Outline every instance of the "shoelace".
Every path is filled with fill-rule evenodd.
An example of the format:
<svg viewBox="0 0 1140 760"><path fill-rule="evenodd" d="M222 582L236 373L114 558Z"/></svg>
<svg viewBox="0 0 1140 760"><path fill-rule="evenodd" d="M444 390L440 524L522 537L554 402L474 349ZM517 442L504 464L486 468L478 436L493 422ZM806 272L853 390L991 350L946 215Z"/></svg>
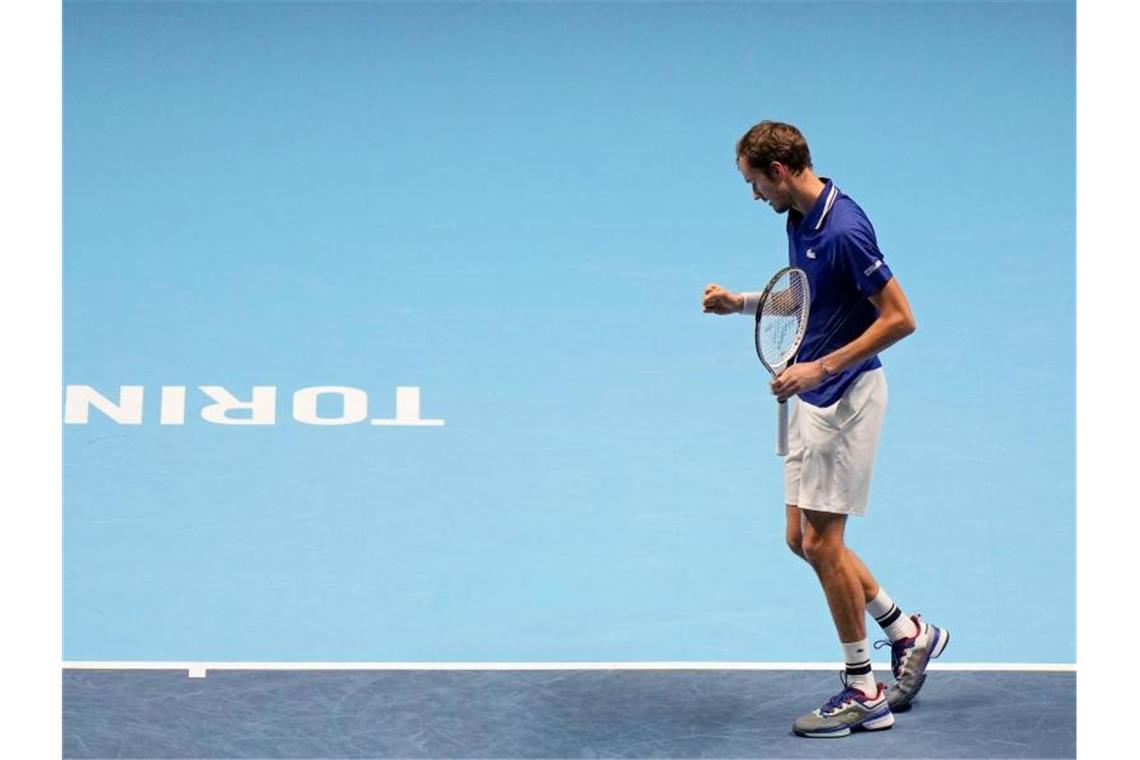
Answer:
<svg viewBox="0 0 1140 760"><path fill-rule="evenodd" d="M825 703L821 709L821 713L827 713L839 708L846 702L864 696L863 692L855 687L849 686L847 682L846 671L841 671L839 675L844 688L840 693L832 697Z"/></svg>
<svg viewBox="0 0 1140 760"><path fill-rule="evenodd" d="M892 642L888 639L879 640L874 643L874 649L879 649L884 646L891 646L891 662L892 672L896 679L900 678L904 663L905 657L909 649L914 645L915 638L900 639L898 642Z"/></svg>

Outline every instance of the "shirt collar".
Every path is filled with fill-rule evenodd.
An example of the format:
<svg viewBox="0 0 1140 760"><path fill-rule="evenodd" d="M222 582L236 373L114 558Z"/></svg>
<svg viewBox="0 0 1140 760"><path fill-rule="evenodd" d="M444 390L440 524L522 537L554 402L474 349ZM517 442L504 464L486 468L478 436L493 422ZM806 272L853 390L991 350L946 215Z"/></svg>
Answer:
<svg viewBox="0 0 1140 760"><path fill-rule="evenodd" d="M819 230L822 226L840 192L829 178L821 177L821 181L825 183L823 190L808 213L800 223L801 228L805 227L810 230Z"/></svg>

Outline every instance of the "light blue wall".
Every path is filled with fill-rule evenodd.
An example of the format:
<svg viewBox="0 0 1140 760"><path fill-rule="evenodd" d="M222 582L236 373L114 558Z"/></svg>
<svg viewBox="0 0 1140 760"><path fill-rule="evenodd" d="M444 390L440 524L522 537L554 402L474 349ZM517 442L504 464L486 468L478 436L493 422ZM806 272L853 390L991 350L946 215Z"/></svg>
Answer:
<svg viewBox="0 0 1140 760"><path fill-rule="evenodd" d="M65 660L835 660L839 648L814 574L784 548L780 462L771 454L773 414L746 320L702 315L699 296L707 281L754 290L787 256L782 219L752 200L733 163L735 139L763 117L795 122L808 136L818 173L831 177L866 209L919 321L919 332L884 355L891 396L868 517L852 525L849 540L899 603L953 629L952 660L1068 663L1074 660L1074 5L1070 3L283 3L64 3L65 385L88 385L115 399L121 385L144 385L144 423L122 426L93 410L89 423L64 426ZM445 427L310 426L291 419L291 393L323 384L366 389L372 417L391 417L396 386L420 387L423 417L446 419ZM201 420L205 384L248 398L253 385L278 387L277 424L226 427ZM189 386L186 424L160 426L157 403L161 385Z"/></svg>

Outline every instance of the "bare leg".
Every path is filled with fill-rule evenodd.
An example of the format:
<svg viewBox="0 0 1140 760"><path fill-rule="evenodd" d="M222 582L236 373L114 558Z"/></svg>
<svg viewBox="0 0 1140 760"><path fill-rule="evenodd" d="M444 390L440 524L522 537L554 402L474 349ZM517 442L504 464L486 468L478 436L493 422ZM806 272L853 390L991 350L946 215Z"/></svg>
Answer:
<svg viewBox="0 0 1140 760"><path fill-rule="evenodd" d="M806 510L801 510L804 516L803 527L803 556L812 565L823 588L841 642L852 642L861 640L867 637L864 619L866 599L866 592L851 553L847 550L843 538L846 520L846 515Z"/></svg>
<svg viewBox="0 0 1140 760"><path fill-rule="evenodd" d="M804 512L795 505L787 504L786 509L786 541L790 550L802 559L807 560L803 550L804 526ZM847 548L848 560L856 574L863 590L864 602L871 602L879 592L879 585L861 560L854 552Z"/></svg>
<svg viewBox="0 0 1140 760"><path fill-rule="evenodd" d="M802 512L796 505L786 504L786 542L790 550L802 559L806 559L804 555L802 546L803 542L803 519Z"/></svg>
<svg viewBox="0 0 1140 760"><path fill-rule="evenodd" d="M878 594L880 589L879 585L861 560L854 552L847 548L848 560L857 576L862 589L865 603L872 601Z"/></svg>

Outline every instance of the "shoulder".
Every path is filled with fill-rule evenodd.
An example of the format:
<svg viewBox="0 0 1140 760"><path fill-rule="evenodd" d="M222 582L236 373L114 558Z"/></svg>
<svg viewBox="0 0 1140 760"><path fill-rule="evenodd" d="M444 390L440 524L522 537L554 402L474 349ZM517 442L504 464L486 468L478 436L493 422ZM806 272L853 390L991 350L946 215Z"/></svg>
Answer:
<svg viewBox="0 0 1140 760"><path fill-rule="evenodd" d="M833 250L841 257L857 255L867 252L877 252L878 246L874 228L864 211L854 200L842 194L835 202L825 225L824 230Z"/></svg>
<svg viewBox="0 0 1140 760"><path fill-rule="evenodd" d="M841 236L848 234L863 235L869 234L874 236L874 228L868 216L855 200L842 193L836 200L833 207L830 220L832 229L836 235Z"/></svg>

